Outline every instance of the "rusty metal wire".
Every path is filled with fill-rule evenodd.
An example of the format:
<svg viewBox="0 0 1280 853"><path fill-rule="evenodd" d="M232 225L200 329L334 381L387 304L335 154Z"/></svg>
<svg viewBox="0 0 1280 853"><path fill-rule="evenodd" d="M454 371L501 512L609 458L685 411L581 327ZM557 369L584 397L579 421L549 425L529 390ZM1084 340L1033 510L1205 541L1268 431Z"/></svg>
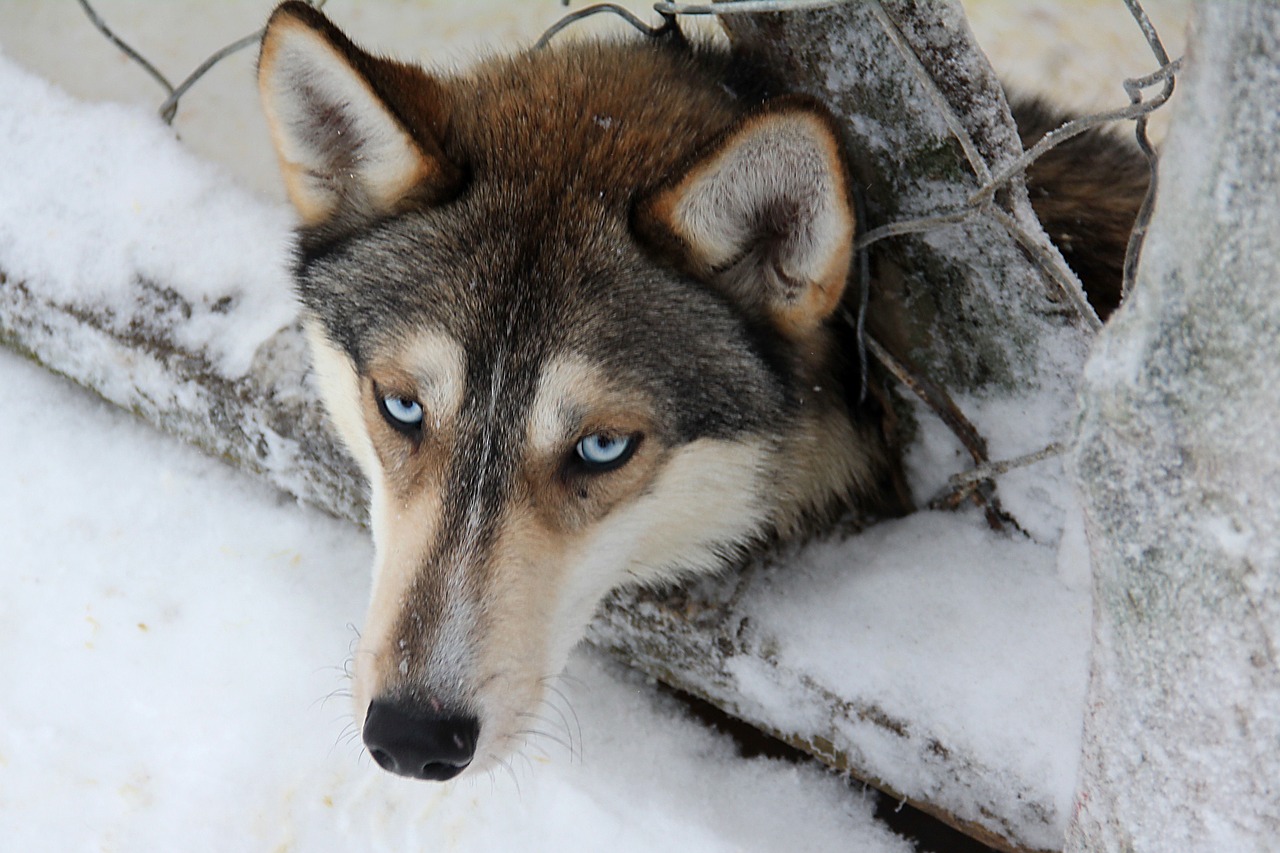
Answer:
<svg viewBox="0 0 1280 853"><path fill-rule="evenodd" d="M628 9L613 3L598 3L566 15L559 20L544 32L533 46L533 50L541 50L558 34L567 27L583 19L601 13L611 13L621 18L636 29L650 37L658 37L679 29L674 14L661 13L664 22L657 26L648 25ZM568 5L567 0L562 5Z"/></svg>
<svg viewBox="0 0 1280 853"><path fill-rule="evenodd" d="M87 0L79 0L80 5L94 26L110 41L136 63L154 79L171 95L175 88L162 73L143 56L115 34Z"/></svg>
<svg viewBox="0 0 1280 853"><path fill-rule="evenodd" d="M1067 442L1054 442L1032 453L1011 459L986 462L950 477L947 486L937 495L928 502L928 506L937 508L955 506L981 492L983 485L992 481L997 477L1017 469L1024 468L1063 454L1069 449Z"/></svg>
<svg viewBox="0 0 1280 853"><path fill-rule="evenodd" d="M1137 116L1135 124L1136 141L1140 149L1147 158L1150 171L1148 189L1131 234L1126 253L1122 289L1122 298L1128 294L1136 277L1137 266L1153 209L1158 187L1158 156L1147 135L1149 109ZM1135 108L1142 105L1142 90L1163 79L1164 85L1162 91L1148 103L1159 107L1172 96L1176 83L1176 67L1182 60L1172 62L1155 28L1138 0L1123 0L1139 26L1161 69L1148 77L1126 80L1123 86Z"/></svg>
<svg viewBox="0 0 1280 853"><path fill-rule="evenodd" d="M673 2L655 2L654 10L662 14L685 15L717 15L780 12L820 9L840 5L851 0L733 0L733 2L719 3L712 5L679 3Z"/></svg>

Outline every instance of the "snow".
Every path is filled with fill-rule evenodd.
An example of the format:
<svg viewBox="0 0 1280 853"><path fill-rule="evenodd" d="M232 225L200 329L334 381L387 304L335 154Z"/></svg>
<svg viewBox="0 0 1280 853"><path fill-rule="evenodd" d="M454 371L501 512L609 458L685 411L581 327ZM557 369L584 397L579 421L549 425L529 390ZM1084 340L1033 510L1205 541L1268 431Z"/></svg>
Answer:
<svg viewBox="0 0 1280 853"><path fill-rule="evenodd" d="M0 832L6 849L187 850L469 850L652 850L678 837L687 850L859 849L877 853L906 853L911 847L871 820L872 800L815 767L737 758L732 744L695 723L640 679L583 650L559 685L567 699L545 709L547 735L533 737L510 771L450 786L407 782L376 769L349 738L343 668L368 588L369 542L352 526L290 502L7 352L0 351L0 441L6 472L0 486L5 571L0 575L0 654L8 663L0 707Z"/></svg>
<svg viewBox="0 0 1280 853"><path fill-rule="evenodd" d="M83 308L121 300L136 278L174 290L192 305L193 315L176 329L181 343L213 342L213 354L231 376L245 371L258 344L292 319L296 311L289 299L287 269L293 219L282 207L263 204L217 169L192 156L148 111L111 104L82 104L0 57L0 162L22 166L0 170L0 251L8 276L40 282L49 299Z"/></svg>
<svg viewBox="0 0 1280 853"><path fill-rule="evenodd" d="M1072 607L1063 607L1064 591L1057 578L1051 550L985 530L975 515L923 511L909 519L883 523L845 542L821 544L804 550L752 591L765 618L756 630L779 637L776 656L780 664L805 662L818 676L843 688L842 695L876 697L880 708L894 718L932 721L949 744L964 743L986 760L1044 785L1074 772L1080 697L1086 678L1085 658L1075 654L1087 644L1087 599L1078 595ZM997 722L996 726L974 726L981 720ZM1060 741L1047 749L1046 736ZM1050 767L1053 761L1063 759L1067 766Z"/></svg>
<svg viewBox="0 0 1280 853"><path fill-rule="evenodd" d="M790 730L820 730L826 719L815 719L813 704L778 688L776 671L799 670L855 708L832 742L853 744L859 767L909 797L930 800L963 815L973 813L985 796L1000 804L1001 815L1015 823L1022 841L1049 849L1060 842L1070 808L1080 742L1080 723L1087 672L1090 609L1087 576L1081 581L1075 561L1088 559L1076 540L1065 579L1052 548L988 531L978 513L923 512L906 519L882 523L850 539L816 544L761 572L739 609L750 614L750 643L757 654L736 656L728 663L745 706L760 705L764 718ZM941 782L943 763L947 774L972 777L958 790Z"/></svg>

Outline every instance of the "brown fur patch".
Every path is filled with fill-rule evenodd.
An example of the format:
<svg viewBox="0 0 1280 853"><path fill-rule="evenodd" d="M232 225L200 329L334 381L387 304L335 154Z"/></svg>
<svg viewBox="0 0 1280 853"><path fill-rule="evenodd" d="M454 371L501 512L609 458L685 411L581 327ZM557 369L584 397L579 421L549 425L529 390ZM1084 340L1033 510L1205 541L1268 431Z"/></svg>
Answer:
<svg viewBox="0 0 1280 853"><path fill-rule="evenodd" d="M1149 169L1130 140L1120 140L1112 129L1094 129L1048 151L1027 169L1027 182L1031 203L1045 230L1084 285L1087 297L1101 319L1106 320L1120 304L1124 261L1129 237L1149 184ZM1031 147L1046 133L1066 123L1067 118L1037 101L1013 102L1013 111L1024 147Z"/></svg>

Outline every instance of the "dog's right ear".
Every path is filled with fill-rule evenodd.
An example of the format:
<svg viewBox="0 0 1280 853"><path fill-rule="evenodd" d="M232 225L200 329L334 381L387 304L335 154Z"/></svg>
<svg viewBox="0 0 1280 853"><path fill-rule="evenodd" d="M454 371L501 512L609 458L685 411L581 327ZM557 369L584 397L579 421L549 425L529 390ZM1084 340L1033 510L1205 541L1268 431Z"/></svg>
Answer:
<svg viewBox="0 0 1280 853"><path fill-rule="evenodd" d="M460 181L460 170L443 155L433 130L446 124L448 109L441 86L420 68L373 56L359 49L322 14L305 2L285 2L273 12L264 35L257 71L260 95L289 196L307 227L360 221L393 212L409 201L430 201L449 195Z"/></svg>
<svg viewBox="0 0 1280 853"><path fill-rule="evenodd" d="M663 186L637 203L633 223L641 236L672 256L690 273L718 287L748 309L759 311L787 336L800 340L818 328L837 308L844 292L850 264L855 220L838 127L831 115L813 99L786 95L768 102L730 128L718 141L698 153Z"/></svg>

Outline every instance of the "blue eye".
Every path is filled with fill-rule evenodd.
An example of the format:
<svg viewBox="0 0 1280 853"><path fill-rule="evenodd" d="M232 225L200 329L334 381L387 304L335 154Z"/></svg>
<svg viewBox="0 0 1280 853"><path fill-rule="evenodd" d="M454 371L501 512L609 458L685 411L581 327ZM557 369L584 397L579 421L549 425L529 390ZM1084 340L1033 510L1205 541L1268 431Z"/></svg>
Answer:
<svg viewBox="0 0 1280 853"><path fill-rule="evenodd" d="M380 400L384 414L394 427L404 430L413 430L419 427L423 420L423 409L420 403L409 398L394 396L388 396Z"/></svg>
<svg viewBox="0 0 1280 853"><path fill-rule="evenodd" d="M575 450L578 459L592 471L604 471L619 467L629 459L636 445L636 436L614 435L606 433L595 433L580 440L577 444Z"/></svg>

